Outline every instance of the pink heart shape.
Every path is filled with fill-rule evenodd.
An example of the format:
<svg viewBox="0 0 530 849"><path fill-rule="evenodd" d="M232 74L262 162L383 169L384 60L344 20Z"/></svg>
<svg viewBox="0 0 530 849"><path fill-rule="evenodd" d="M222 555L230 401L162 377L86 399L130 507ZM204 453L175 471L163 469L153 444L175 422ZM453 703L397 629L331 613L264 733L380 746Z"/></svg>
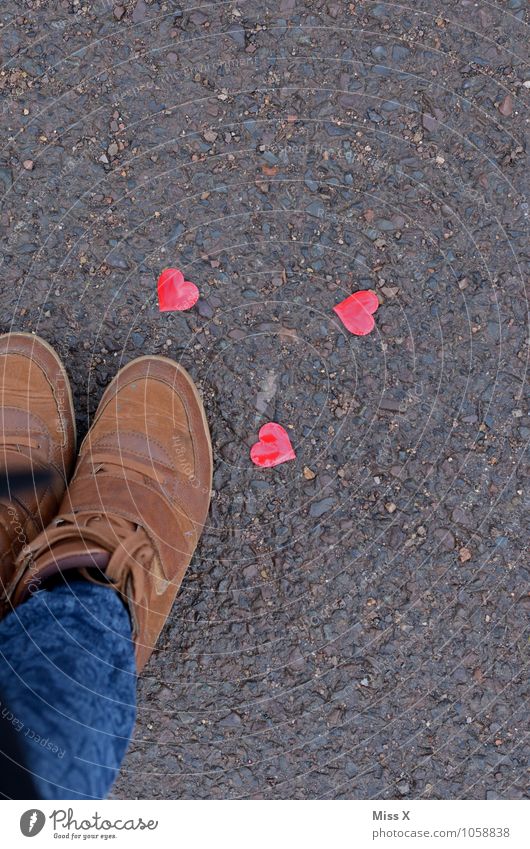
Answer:
<svg viewBox="0 0 530 849"><path fill-rule="evenodd" d="M190 309L196 302L199 297L199 290L195 284L185 280L181 271L177 269L171 268L163 270L158 279L158 292L159 308L161 312L166 311L182 311Z"/></svg>
<svg viewBox="0 0 530 849"><path fill-rule="evenodd" d="M288 435L285 429L280 425L271 421L261 427L258 435L259 441L254 444L250 451L250 456L253 463L258 466L265 468L273 467L280 464L296 458L296 455L293 449Z"/></svg>
<svg viewBox="0 0 530 849"><path fill-rule="evenodd" d="M336 305L333 309L339 317L347 329L353 334L363 336L371 332L375 326L375 322L372 316L377 310L379 306L379 301L376 293L371 290L361 290L353 294L340 303Z"/></svg>

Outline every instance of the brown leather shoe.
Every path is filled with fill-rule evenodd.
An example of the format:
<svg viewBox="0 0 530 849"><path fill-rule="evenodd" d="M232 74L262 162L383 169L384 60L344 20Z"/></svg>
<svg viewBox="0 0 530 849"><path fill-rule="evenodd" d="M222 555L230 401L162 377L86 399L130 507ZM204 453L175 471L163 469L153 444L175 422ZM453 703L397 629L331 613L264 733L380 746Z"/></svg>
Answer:
<svg viewBox="0 0 530 849"><path fill-rule="evenodd" d="M0 336L0 468L5 471L8 482L9 496L0 497L0 616L7 612L5 587L12 580L15 560L22 547L31 542L57 513L73 464L76 442L74 413L69 380L61 360L51 346L39 337L24 333L11 333ZM20 490L10 484L18 473L29 473L32 479L28 487ZM50 472L48 481L38 482L39 473Z"/></svg>
<svg viewBox="0 0 530 849"><path fill-rule="evenodd" d="M80 450L78 463L58 516L19 559L19 571L9 593L14 605L23 601L35 579L74 566L99 566L105 575L94 579L94 569L80 568L87 578L110 583L120 594L130 610L136 648L137 668L141 670L149 657L173 604L176 594L199 539L209 509L212 474L212 453L208 426L198 391L186 371L172 360L152 356L139 358L123 368L105 391L93 423Z"/></svg>

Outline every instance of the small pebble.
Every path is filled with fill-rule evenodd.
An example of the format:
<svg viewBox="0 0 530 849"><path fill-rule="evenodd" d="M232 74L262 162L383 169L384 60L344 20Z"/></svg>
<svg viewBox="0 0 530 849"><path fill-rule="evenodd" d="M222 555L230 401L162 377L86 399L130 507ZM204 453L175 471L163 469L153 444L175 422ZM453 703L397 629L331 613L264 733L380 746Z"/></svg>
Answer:
<svg viewBox="0 0 530 849"><path fill-rule="evenodd" d="M508 94L499 105L498 109L501 115L507 117L511 115L513 111L513 98Z"/></svg>
<svg viewBox="0 0 530 849"><path fill-rule="evenodd" d="M329 497L321 500L312 504L309 512L311 517L315 518L319 518L325 513L334 505L335 501L334 497Z"/></svg>

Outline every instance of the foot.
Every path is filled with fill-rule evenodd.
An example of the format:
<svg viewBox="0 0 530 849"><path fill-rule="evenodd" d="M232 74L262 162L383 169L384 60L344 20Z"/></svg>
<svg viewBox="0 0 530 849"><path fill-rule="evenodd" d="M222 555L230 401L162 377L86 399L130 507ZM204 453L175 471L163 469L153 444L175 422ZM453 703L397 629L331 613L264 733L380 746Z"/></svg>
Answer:
<svg viewBox="0 0 530 849"><path fill-rule="evenodd" d="M123 368L105 391L93 424L82 445L74 476L56 519L32 544L29 552L19 558L20 570L17 580L9 590L14 605L26 598L37 575L49 576L75 566L88 578L108 583L118 591L128 606L131 615L138 671L142 669L149 657L170 611L182 579L198 542L209 509L212 473L211 443L203 406L196 388L185 370L168 358L141 357ZM94 577L98 568L101 578Z"/></svg>
<svg viewBox="0 0 530 849"><path fill-rule="evenodd" d="M59 357L48 343L33 335L22 333L0 335L0 467L6 476L8 493L0 495L0 614L5 614L7 607L6 587L14 578L14 562L21 549L35 538L57 513L72 469L76 445L74 410L68 377ZM15 475L19 473L29 473L29 485L21 490L16 486ZM37 479L42 472L49 472L48 479L41 482Z"/></svg>

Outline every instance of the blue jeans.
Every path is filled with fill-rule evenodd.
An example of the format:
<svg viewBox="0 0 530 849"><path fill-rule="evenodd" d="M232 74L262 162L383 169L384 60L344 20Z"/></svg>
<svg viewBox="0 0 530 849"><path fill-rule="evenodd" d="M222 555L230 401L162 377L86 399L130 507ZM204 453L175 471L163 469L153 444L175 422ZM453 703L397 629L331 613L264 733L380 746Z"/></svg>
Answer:
<svg viewBox="0 0 530 849"><path fill-rule="evenodd" d="M2 718L12 726L24 761L23 766L29 771L38 799L99 799L107 796L120 767L134 727L136 708L136 673L129 615L125 606L114 590L82 580L74 580L48 590L39 591L0 622L0 693Z"/></svg>

